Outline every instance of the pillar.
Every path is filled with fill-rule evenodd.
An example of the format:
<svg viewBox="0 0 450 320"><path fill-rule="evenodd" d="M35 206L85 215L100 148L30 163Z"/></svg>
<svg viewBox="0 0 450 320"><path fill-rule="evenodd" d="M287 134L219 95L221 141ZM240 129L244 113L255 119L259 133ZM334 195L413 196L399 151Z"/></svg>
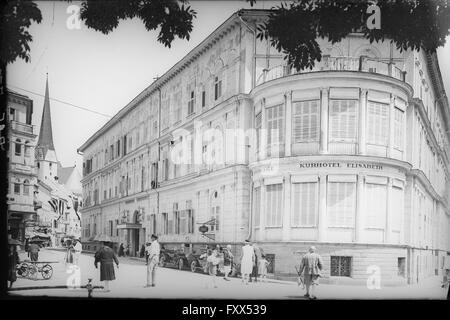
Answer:
<svg viewBox="0 0 450 320"><path fill-rule="evenodd" d="M287 157L291 156L291 143L292 121L292 91L290 91L285 93L286 110L285 115L285 156Z"/></svg>
<svg viewBox="0 0 450 320"><path fill-rule="evenodd" d="M364 89L363 88L360 92L360 102L359 100L360 106L359 116L358 137L358 154L362 155L367 153L366 152L366 118L367 102L367 98L368 90Z"/></svg>
<svg viewBox="0 0 450 320"><path fill-rule="evenodd" d="M357 184L357 206L355 224L355 234L354 241L357 242L362 242L362 237L364 225L364 221L365 203L364 181L365 177L365 176L360 174L358 175Z"/></svg>
<svg viewBox="0 0 450 320"><path fill-rule="evenodd" d="M321 108L320 131L320 147L319 152L322 154L327 154L328 152L328 120L329 98L329 89L327 88L322 88L321 91Z"/></svg>
<svg viewBox="0 0 450 320"><path fill-rule="evenodd" d="M327 192L326 193L327 186L326 175L320 175L319 178L319 210L318 233L318 241L324 242L327 239L326 234L327 229L326 216L326 212L327 208L326 204Z"/></svg>
<svg viewBox="0 0 450 320"><path fill-rule="evenodd" d="M290 224L291 202L291 185L290 176L288 175L284 177L284 205L283 216L282 233L282 237L283 241L289 241L290 239Z"/></svg>

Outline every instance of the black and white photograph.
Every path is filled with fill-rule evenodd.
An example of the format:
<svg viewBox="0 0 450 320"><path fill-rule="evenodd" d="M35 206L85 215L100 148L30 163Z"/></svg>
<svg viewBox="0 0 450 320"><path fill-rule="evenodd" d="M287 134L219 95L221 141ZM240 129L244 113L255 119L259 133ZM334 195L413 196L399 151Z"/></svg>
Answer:
<svg viewBox="0 0 450 320"><path fill-rule="evenodd" d="M1 4L0 39L1 82L0 147L2 169L1 232L3 297L8 300L50 299L115 300L191 300L171 311L180 316L255 315L266 315L270 306L261 301L293 300L300 309L315 300L450 300L450 105L446 91L450 92L450 0L305 0L283 1L245 0L209 1L204 0L50 1L9 0ZM214 301L231 301L225 308L214 307ZM202 300L211 301L210 307L201 304ZM252 301L243 307L240 300Z"/></svg>

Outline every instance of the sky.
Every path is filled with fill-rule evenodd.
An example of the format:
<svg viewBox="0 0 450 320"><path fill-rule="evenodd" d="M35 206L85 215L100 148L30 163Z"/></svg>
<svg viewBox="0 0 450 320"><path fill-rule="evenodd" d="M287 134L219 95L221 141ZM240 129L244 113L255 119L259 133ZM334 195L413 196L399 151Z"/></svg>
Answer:
<svg viewBox="0 0 450 320"><path fill-rule="evenodd" d="M77 149L110 119L100 114L113 116L129 102L153 82L155 77L161 76L236 11L242 8L252 8L245 0L231 1L190 1L191 7L197 11L197 17L193 22L193 29L190 41L175 39L170 49L157 41L158 30L148 32L141 21L137 19L122 21L114 31L106 35L88 28L81 22L80 29L71 29L67 27L67 21L73 13L67 12L69 5L78 5L82 2L36 1L41 11L43 20L40 24L32 24L29 31L33 38L30 48L31 62L17 60L7 68L7 84L10 89L28 96L33 100L34 107L32 120L37 135L39 130L44 100L46 72L48 72L50 98L62 101L98 112L99 114L82 110L54 100L50 100L54 142L58 159L64 167L76 165L81 172L82 164L82 156L77 154ZM448 36L446 46L438 49L440 67L447 93L450 93L450 38ZM280 1L263 1L259 0L253 8L269 8Z"/></svg>

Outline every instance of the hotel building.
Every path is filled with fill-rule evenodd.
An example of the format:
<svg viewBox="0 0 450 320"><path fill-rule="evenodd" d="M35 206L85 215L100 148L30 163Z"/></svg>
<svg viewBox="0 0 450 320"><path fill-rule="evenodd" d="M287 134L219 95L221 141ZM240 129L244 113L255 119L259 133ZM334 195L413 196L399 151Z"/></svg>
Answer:
<svg viewBox="0 0 450 320"><path fill-rule="evenodd" d="M309 246L315 245L324 259L324 280L330 282L366 283L368 275L380 273L382 285L416 283L427 277L441 274L445 255L450 254L449 167L449 148L450 112L436 55L418 51L399 51L387 41L373 44L355 32L336 45L320 40L323 58L312 70L298 71L285 64L284 56L269 45L269 41L256 40L255 26L267 17L267 10L242 10L235 13L181 60L131 101L79 148L83 155L83 240L86 249L94 250L94 236L105 232L117 243L129 244L133 256L154 232L167 247L213 242L233 244L238 255L243 241L248 238L258 243L271 261L269 271L279 278L296 274L294 266ZM202 235L198 227L204 224L209 230Z"/></svg>

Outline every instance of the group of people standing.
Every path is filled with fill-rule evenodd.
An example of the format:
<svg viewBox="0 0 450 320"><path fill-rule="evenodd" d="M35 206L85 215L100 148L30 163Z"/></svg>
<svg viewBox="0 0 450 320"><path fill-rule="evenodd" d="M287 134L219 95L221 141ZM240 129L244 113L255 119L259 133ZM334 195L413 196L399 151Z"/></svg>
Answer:
<svg viewBox="0 0 450 320"><path fill-rule="evenodd" d="M270 263L267 259L262 248L258 247L254 242L253 246L250 241L251 240L246 240L244 245L242 249L241 262L241 267L242 281L245 285L252 281L252 277L256 283L259 276L262 281L267 281L267 273L268 267Z"/></svg>

